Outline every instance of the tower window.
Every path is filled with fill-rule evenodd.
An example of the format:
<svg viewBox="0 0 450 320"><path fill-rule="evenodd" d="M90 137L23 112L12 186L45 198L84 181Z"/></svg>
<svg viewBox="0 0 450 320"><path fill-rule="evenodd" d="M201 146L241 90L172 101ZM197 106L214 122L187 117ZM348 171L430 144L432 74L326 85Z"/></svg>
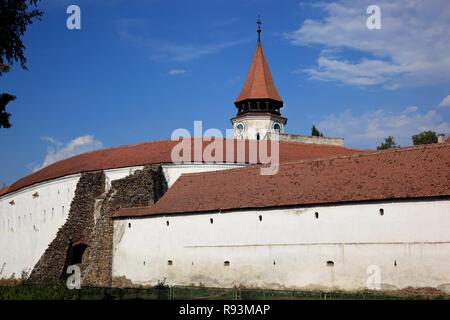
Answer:
<svg viewBox="0 0 450 320"><path fill-rule="evenodd" d="M259 221L262 222L262 215L259 215Z"/></svg>
<svg viewBox="0 0 450 320"><path fill-rule="evenodd" d="M224 266L226 267L230 266L230 262L228 261L224 261Z"/></svg>
<svg viewBox="0 0 450 320"><path fill-rule="evenodd" d="M319 213L317 212L315 212L315 218L318 219L319 217Z"/></svg>
<svg viewBox="0 0 450 320"><path fill-rule="evenodd" d="M131 223L128 223L128 227L131 228Z"/></svg>
<svg viewBox="0 0 450 320"><path fill-rule="evenodd" d="M258 140L260 140L260 135L261 134L257 133L256 138Z"/></svg>
<svg viewBox="0 0 450 320"><path fill-rule="evenodd" d="M166 226L169 226L170 224L170 222L168 221L166 221Z"/></svg>
<svg viewBox="0 0 450 320"><path fill-rule="evenodd" d="M210 218L210 224L213 224L214 221L213 218Z"/></svg>
<svg viewBox="0 0 450 320"><path fill-rule="evenodd" d="M236 126L236 130L238 134L242 134L244 132L245 128L244 124L240 122L240 124L239 122Z"/></svg>
<svg viewBox="0 0 450 320"><path fill-rule="evenodd" d="M172 260L168 260L168 266L172 266L173 265L173 261Z"/></svg>
<svg viewBox="0 0 450 320"><path fill-rule="evenodd" d="M384 209L382 208L379 209L379 213L382 217L384 214Z"/></svg>
<svg viewBox="0 0 450 320"><path fill-rule="evenodd" d="M281 132L281 127L280 123L276 122L273 124L273 128L274 132L279 133Z"/></svg>
<svg viewBox="0 0 450 320"><path fill-rule="evenodd" d="M334 262L330 260L331 261L327 261L326 265L328 266L326 267L333 267L334 266Z"/></svg>

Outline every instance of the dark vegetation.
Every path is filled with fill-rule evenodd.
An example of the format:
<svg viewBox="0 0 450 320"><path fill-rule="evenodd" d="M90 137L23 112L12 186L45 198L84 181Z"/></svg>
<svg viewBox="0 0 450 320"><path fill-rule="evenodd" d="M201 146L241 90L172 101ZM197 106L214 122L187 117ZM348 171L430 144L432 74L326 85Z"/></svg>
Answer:
<svg viewBox="0 0 450 320"><path fill-rule="evenodd" d="M163 280L158 286L150 288L105 288L83 287L79 290L68 290L64 282L49 282L45 284L37 284L26 281L2 281L0 285L0 300L183 300L309 300L427 300L431 299L446 300L450 299L449 295L436 289L430 288L413 289L409 288L393 291L378 291L370 290L350 292L338 291L305 291L283 290L269 290L238 288L227 288L187 287L168 287Z"/></svg>

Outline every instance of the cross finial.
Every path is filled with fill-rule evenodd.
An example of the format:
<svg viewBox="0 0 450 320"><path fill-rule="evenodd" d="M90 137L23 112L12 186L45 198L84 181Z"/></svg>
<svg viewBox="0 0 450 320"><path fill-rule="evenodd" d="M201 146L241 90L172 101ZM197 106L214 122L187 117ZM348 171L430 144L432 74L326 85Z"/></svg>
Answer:
<svg viewBox="0 0 450 320"><path fill-rule="evenodd" d="M262 21L261 23L260 15L258 15L258 18L256 24L257 22L257 28L258 38L258 42L260 42L261 27Z"/></svg>

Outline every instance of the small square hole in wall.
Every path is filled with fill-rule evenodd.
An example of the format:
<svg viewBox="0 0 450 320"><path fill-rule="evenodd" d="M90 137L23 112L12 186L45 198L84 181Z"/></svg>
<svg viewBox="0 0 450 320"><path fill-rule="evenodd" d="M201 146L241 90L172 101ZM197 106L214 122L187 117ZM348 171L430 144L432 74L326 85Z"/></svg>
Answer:
<svg viewBox="0 0 450 320"><path fill-rule="evenodd" d="M382 217L384 214L384 209L382 208L379 209L379 213Z"/></svg>
<svg viewBox="0 0 450 320"><path fill-rule="evenodd" d="M228 261L224 261L224 266L226 267L230 266L230 262Z"/></svg>
<svg viewBox="0 0 450 320"><path fill-rule="evenodd" d="M172 266L173 265L173 261L172 260L168 260L168 264L167 262L168 266Z"/></svg>
<svg viewBox="0 0 450 320"><path fill-rule="evenodd" d="M334 262L330 260L329 261L328 260L326 264L327 266L328 267L333 267L334 266Z"/></svg>

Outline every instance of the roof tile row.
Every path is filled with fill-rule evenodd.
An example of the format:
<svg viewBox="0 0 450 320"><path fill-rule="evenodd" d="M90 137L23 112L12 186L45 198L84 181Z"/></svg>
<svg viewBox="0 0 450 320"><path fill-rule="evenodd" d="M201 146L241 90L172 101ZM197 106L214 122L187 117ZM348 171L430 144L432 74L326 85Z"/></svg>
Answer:
<svg viewBox="0 0 450 320"><path fill-rule="evenodd" d="M363 201L406 199L433 197L450 197L450 144L438 144L346 156L341 156L320 160L298 161L281 164L278 174L271 176L260 175L259 165L237 169L214 172L182 175L158 202L148 208L124 208L117 213L115 217L136 217L157 215L210 212L241 209L304 205L311 205Z"/></svg>

